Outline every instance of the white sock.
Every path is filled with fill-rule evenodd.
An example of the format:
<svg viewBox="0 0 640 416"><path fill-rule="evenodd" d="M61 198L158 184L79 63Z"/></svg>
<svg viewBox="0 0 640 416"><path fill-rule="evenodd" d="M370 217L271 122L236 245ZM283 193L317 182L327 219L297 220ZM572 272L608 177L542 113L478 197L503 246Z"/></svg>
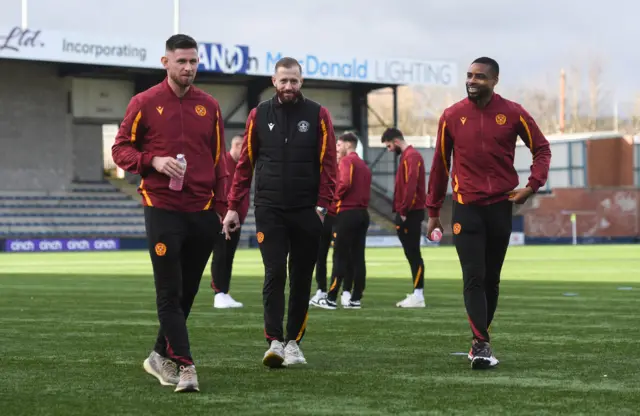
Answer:
<svg viewBox="0 0 640 416"><path fill-rule="evenodd" d="M419 299L422 300L424 300L423 289L414 289L414 296Z"/></svg>
<svg viewBox="0 0 640 416"><path fill-rule="evenodd" d="M343 291L342 296L344 297L348 296L349 298L351 295L352 294L348 291Z"/></svg>

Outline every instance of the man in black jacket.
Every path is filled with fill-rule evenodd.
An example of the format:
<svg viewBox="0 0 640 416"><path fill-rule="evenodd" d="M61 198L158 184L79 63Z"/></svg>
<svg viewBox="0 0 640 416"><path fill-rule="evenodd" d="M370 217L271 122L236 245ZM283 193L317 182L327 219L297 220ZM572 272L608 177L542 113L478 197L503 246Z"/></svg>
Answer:
<svg viewBox="0 0 640 416"><path fill-rule="evenodd" d="M336 142L331 118L327 108L301 95L302 80L300 64L294 58L282 58L277 63L272 81L277 93L270 99L261 103L249 113L241 153L228 197L228 211L223 223L223 230L228 238L239 224L237 209L244 195L249 191L254 171L256 175L254 199L257 237L265 269L265 278L263 290L265 337L270 346L263 358L263 364L269 367L279 367L307 363L298 346L306 331L312 276L316 261L324 218L332 201L336 180ZM290 264L290 289L286 337L283 331L285 289L288 255Z"/></svg>

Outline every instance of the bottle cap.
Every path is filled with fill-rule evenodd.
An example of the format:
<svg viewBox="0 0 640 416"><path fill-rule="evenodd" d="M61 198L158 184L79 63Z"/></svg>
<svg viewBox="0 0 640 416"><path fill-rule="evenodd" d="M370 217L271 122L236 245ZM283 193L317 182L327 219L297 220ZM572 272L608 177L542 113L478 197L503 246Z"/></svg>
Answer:
<svg viewBox="0 0 640 416"><path fill-rule="evenodd" d="M184 154L178 154L177 157L179 159L184 158Z"/></svg>

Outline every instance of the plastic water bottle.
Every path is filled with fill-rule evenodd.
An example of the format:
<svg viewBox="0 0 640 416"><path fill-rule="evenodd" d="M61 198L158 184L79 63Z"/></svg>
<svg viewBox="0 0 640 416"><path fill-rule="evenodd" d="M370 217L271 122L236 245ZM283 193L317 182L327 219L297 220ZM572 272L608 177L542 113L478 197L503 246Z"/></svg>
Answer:
<svg viewBox="0 0 640 416"><path fill-rule="evenodd" d="M440 229L438 228L437 228L433 230L430 236L431 241L436 242L440 241L440 240L442 237L442 233Z"/></svg>
<svg viewBox="0 0 640 416"><path fill-rule="evenodd" d="M178 154L176 159L179 164L183 167L183 175L179 178L171 178L169 185L169 189L176 191L181 191L183 187L184 179L184 175L186 172L187 162L185 158L184 154Z"/></svg>

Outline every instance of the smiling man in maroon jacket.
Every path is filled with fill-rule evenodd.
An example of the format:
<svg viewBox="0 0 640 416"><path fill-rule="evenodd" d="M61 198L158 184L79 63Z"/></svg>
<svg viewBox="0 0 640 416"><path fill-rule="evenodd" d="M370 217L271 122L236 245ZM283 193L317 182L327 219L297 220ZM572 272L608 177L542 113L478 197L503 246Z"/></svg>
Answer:
<svg viewBox="0 0 640 416"><path fill-rule="evenodd" d="M155 346L151 354L144 362L144 369L165 385L177 385L175 392L199 390L197 377L191 353L186 323L205 267L211 254L215 236L220 232L222 216L226 210L227 174L223 120L218 102L209 95L192 85L198 66L198 47L194 39L185 35L175 35L166 40L166 54L161 60L168 73L164 81L134 96L129 104L112 149L113 161L122 169L142 177L139 189L144 207L145 223L155 283L157 309L160 327ZM179 154L185 155L187 165L185 171L175 158ZM172 179L178 181L178 186L169 187Z"/></svg>
<svg viewBox="0 0 640 416"><path fill-rule="evenodd" d="M432 163L427 198L427 206L429 215L427 236L436 228L442 229L439 213L445 197L449 175L452 179L453 199L452 231L463 274L465 305L474 340L469 355L473 369L491 368L498 364L490 345L489 327L493 319L498 301L500 274L509 243L512 225L512 204L522 204L546 182L551 158L550 146L533 119L523 107L494 93L494 87L498 83L499 67L496 61L484 56L475 60L468 70L466 85L468 97L445 110L439 121L437 144ZM518 135L533 154L533 164L526 188L517 189L519 177L513 165L516 144ZM453 166L449 163L453 152Z"/></svg>

